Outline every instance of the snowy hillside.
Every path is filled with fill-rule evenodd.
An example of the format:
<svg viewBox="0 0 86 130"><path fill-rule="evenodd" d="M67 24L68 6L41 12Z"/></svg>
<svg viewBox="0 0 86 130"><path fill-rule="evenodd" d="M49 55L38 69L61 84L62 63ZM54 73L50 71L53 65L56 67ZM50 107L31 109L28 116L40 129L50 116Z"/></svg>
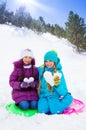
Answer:
<svg viewBox="0 0 86 130"><path fill-rule="evenodd" d="M65 127L65 130L85 130L86 128L86 124L85 126L86 120L86 111L77 115L76 114L68 115L51 115L39 114L28 118L16 115L11 114L7 111L6 111L5 107L7 103L12 102L11 95L11 88L9 85L9 76L13 68L13 61L14 61L20 58L20 54L21 50L28 48L29 48L33 51L36 61L36 66L43 64L43 57L46 51L52 50L53 49L58 51L58 54L60 58L62 66L63 66L63 70L66 80L69 91L71 92L74 97L80 99L86 103L86 68L85 70L86 62L86 55L81 55L75 52L72 47L68 42L66 39L59 39L56 37L48 33L42 34L39 35L30 30L28 30L25 28L20 28L22 29L12 26L4 25L0 25L0 41L1 45L0 52L0 99L0 130L28 130L43 130L41 129L48 130L64 130Z"/></svg>

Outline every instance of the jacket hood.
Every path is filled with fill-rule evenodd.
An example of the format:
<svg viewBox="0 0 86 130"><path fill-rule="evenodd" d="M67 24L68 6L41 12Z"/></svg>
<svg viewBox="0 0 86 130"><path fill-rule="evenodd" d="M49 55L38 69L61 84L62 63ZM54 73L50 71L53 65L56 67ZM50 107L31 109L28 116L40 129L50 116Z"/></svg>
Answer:
<svg viewBox="0 0 86 130"><path fill-rule="evenodd" d="M21 58L20 60L13 62L14 66L15 67L22 68L23 66L23 60ZM33 58L31 62L31 65L35 65L35 59Z"/></svg>

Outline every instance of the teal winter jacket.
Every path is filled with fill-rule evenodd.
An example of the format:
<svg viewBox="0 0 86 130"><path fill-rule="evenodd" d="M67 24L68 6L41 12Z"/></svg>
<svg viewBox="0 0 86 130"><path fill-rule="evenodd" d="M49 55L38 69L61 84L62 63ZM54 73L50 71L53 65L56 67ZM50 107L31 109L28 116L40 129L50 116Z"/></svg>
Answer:
<svg viewBox="0 0 86 130"><path fill-rule="evenodd" d="M55 69L54 67L50 68L49 68L44 65L43 65L39 67L38 66L39 78L39 96L38 109L39 113L47 113L49 112L53 114L61 113L71 104L73 99L72 95L68 92L68 90L66 82L64 75L62 71L62 67L60 63L60 59L59 59L57 54L53 51L50 51L46 53L44 57L44 63L48 60L49 60L55 63ZM45 80L46 79L44 75L45 72L48 71L52 73L49 73L53 75L51 75L51 79L54 74L54 72L55 70L60 73L61 73L60 82L58 85L49 86L51 85ZM49 80L48 82L50 81L50 77ZM47 76L49 77L48 74Z"/></svg>

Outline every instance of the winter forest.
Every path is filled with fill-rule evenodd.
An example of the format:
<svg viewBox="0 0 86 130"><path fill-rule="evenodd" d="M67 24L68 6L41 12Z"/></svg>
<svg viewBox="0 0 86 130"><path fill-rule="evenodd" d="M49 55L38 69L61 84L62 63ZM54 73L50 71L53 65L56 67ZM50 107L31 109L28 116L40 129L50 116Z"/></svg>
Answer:
<svg viewBox="0 0 86 130"><path fill-rule="evenodd" d="M81 17L76 13L75 13L71 10L70 9L69 14L67 20L66 22L65 20L65 26L64 28L60 26L57 24L51 25L50 23L46 23L43 17L41 16L40 15L38 19L36 19L32 18L31 14L27 11L26 10L25 6L21 5L15 12L11 11L10 12L8 8L7 10L7 1L5 1L0 3L0 24L4 24L5 22L5 24L12 23L10 24L14 25L18 27L27 27L27 28L37 32L40 33L48 32L56 36L61 37L67 38L70 42L76 46L76 49L79 53L83 51L86 51L86 24L84 20L85 19Z"/></svg>

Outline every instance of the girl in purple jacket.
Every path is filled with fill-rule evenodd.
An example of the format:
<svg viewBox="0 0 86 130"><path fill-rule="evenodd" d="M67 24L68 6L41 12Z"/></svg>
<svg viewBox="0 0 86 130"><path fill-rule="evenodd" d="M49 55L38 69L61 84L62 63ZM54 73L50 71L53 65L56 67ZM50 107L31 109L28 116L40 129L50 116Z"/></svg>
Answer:
<svg viewBox="0 0 86 130"><path fill-rule="evenodd" d="M28 49L26 49L21 52L21 59L15 62L14 63L14 69L9 78L9 83L12 88L12 98L15 102L15 104L19 106L21 109L25 110L30 108L31 109L36 109L38 105L38 96L37 92L38 78L38 71L36 66L35 68L35 59L34 59L32 51Z"/></svg>

